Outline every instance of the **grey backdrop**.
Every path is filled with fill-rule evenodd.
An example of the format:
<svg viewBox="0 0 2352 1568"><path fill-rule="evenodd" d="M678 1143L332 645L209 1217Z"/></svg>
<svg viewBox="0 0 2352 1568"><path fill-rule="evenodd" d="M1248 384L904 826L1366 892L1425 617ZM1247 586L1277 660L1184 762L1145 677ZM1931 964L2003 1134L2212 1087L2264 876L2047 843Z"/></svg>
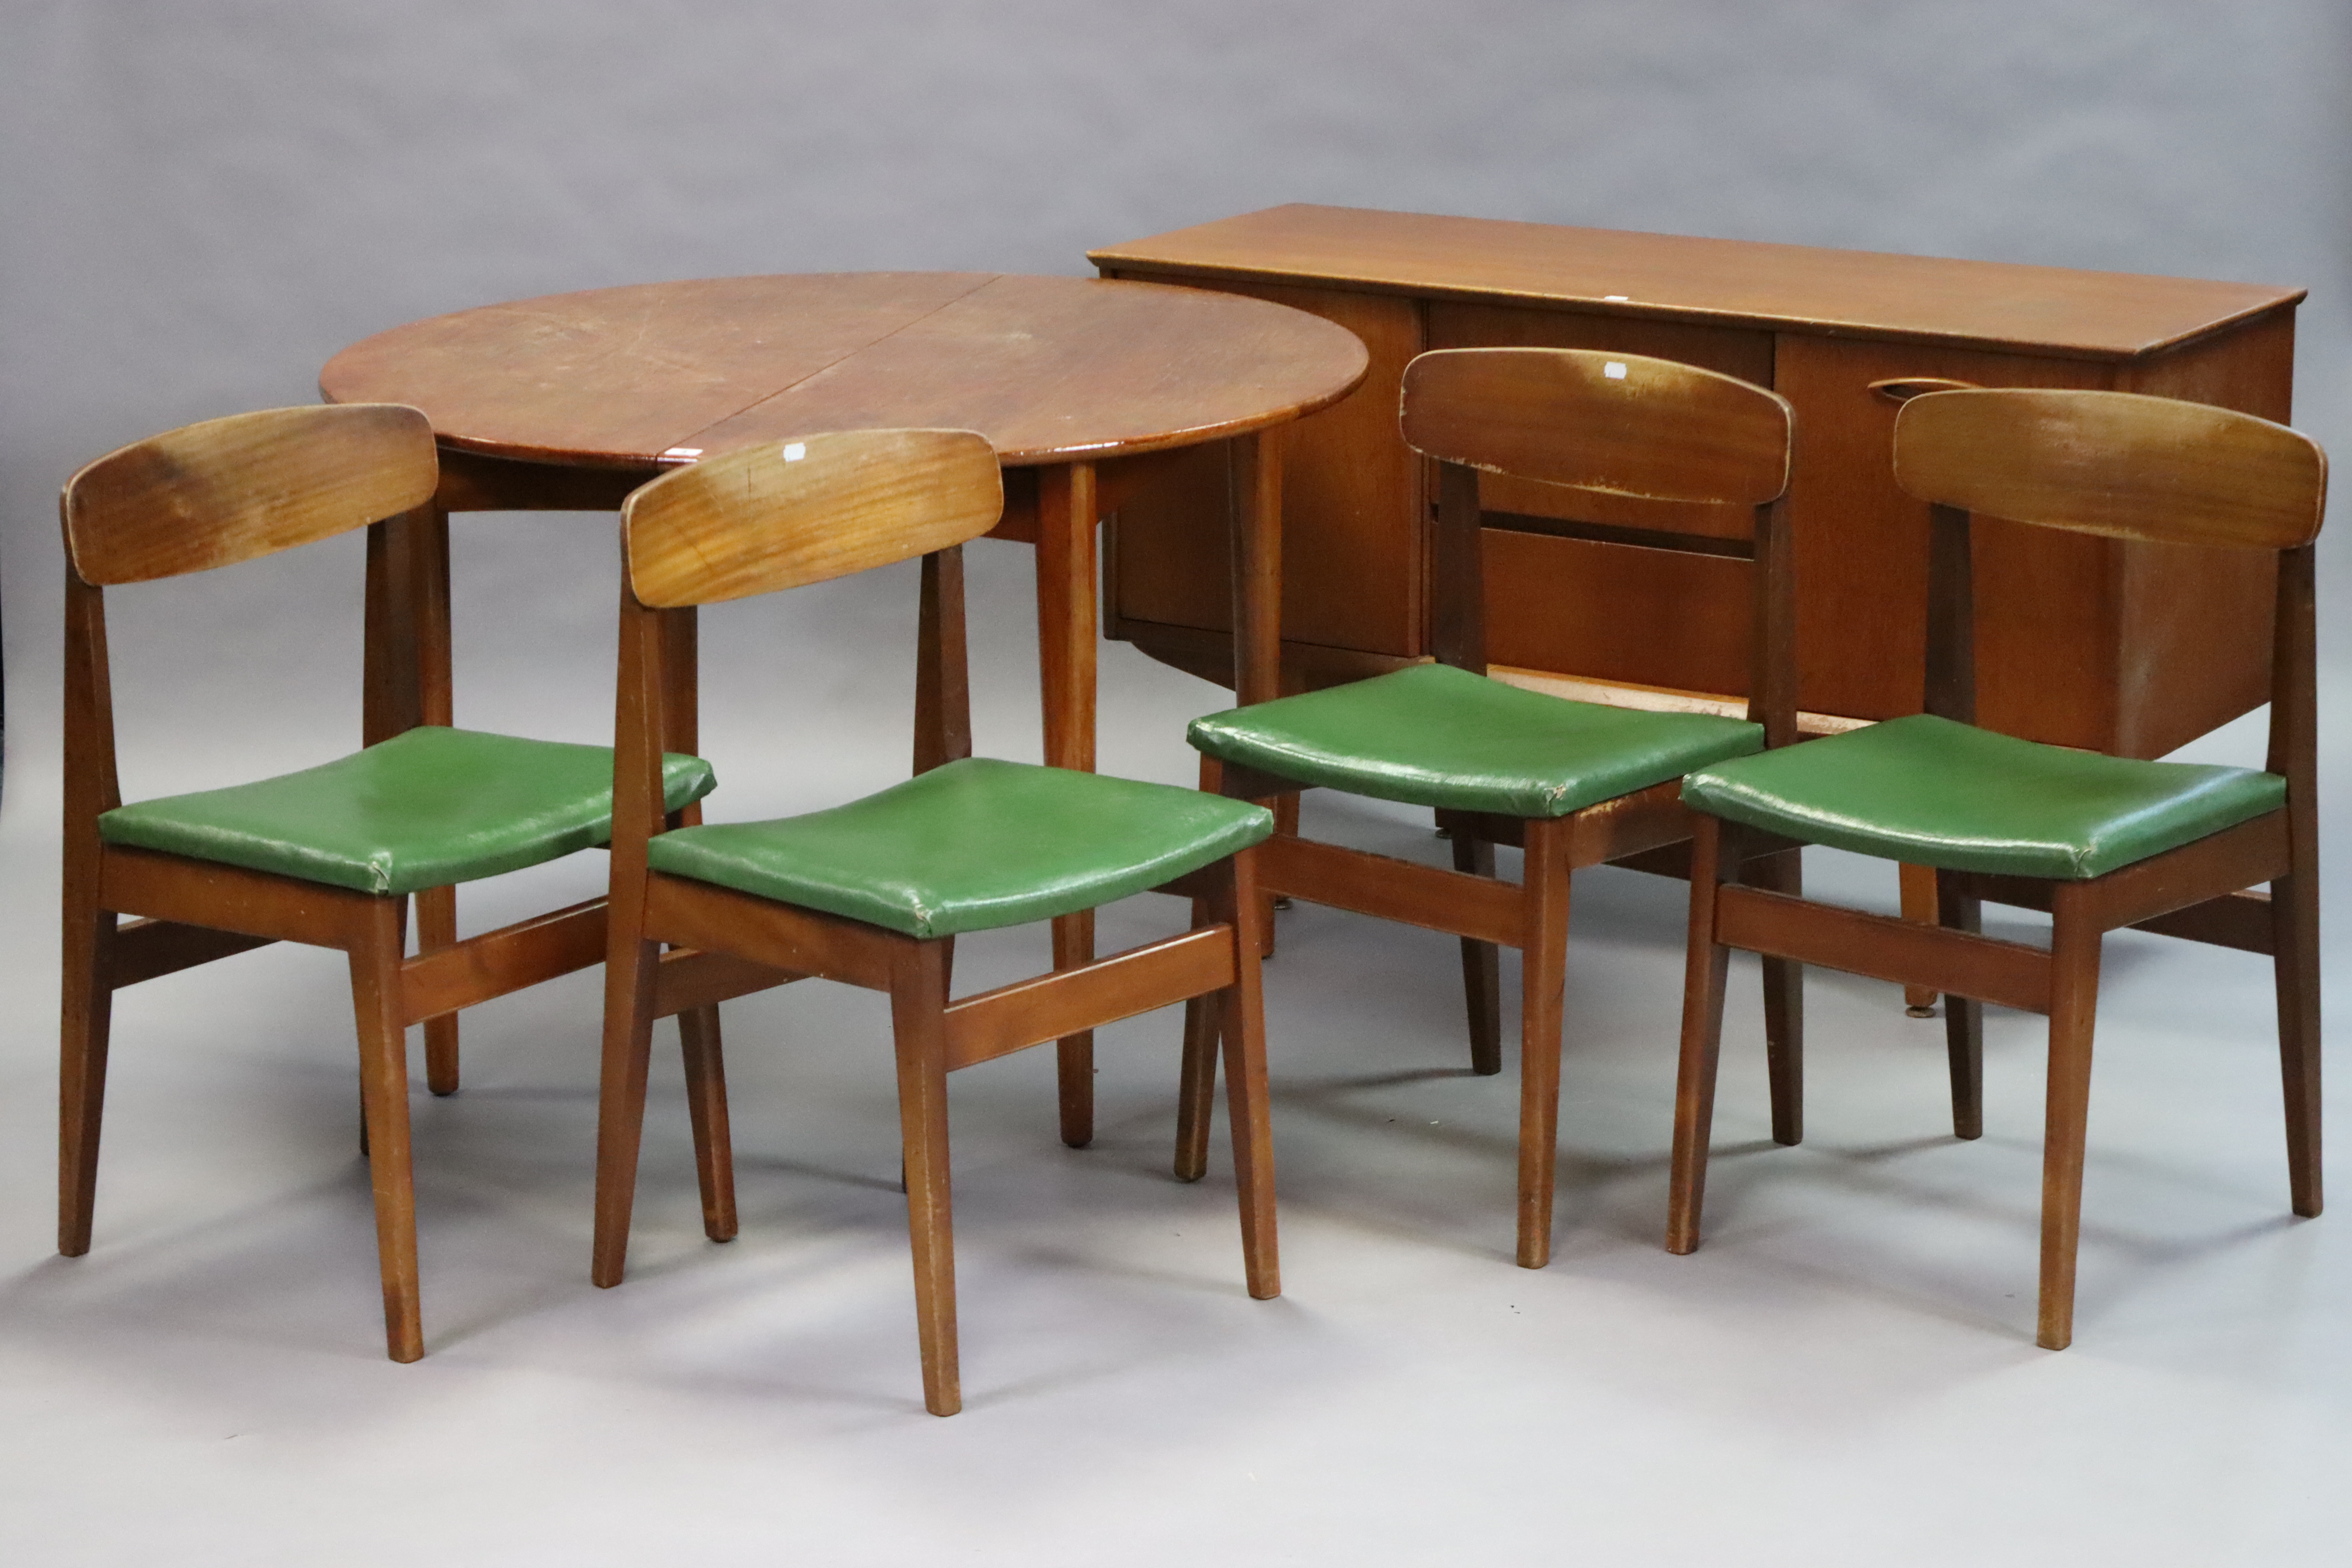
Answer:
<svg viewBox="0 0 2352 1568"><path fill-rule="evenodd" d="M919 1419L803 1383L791 1332L762 1339L698 1382L662 1360L667 1315L776 1252L595 1298L578 1287L577 1171L520 1171L531 1139L483 1140L496 1118L540 1117L565 1152L584 1136L593 987L515 1015L484 1016L488 1091L436 1107L425 1247L433 1356L418 1369L370 1361L364 1190L341 1120L349 1113L340 974L262 954L128 1005L100 1252L63 1268L50 1259L58 552L53 497L81 461L177 424L310 398L317 367L356 337L423 315L540 292L673 277L822 268L975 268L1081 273L1088 247L1291 199L2304 285L2297 418L2352 455L2352 7L2343 0L0 0L0 585L5 585L8 763L0 803L0 1535L22 1562L125 1561L105 1544L143 1537L182 1561L362 1561L339 1510L452 1561L533 1561L509 1485L569 1521L572 1562L666 1531L714 1505L701 1475L665 1472L671 1513L633 1512L607 1457L642 1419L683 1455L725 1436L739 1468L729 1505L851 1508L875 1465L950 1463L939 1520L882 1488L861 1518L970 1543L950 1504L1028 1510L1003 1560L1184 1556L1182 1533L1120 1535L1116 1510L1161 1510L1149 1472L1089 1498L1035 1491L1025 1454L1090 1467L1083 1428L1117 1405L1081 1373L1011 1382L988 1357L1010 1320L967 1315L967 1369L995 1402L950 1427L958 1449ZM1362 1559L1430 1555L1515 1524L1549 1541L1542 1507L1559 1480L1461 1435L1503 1432L1489 1409L1446 1403L1478 1378L1415 1360L1461 1311L1550 1311L1544 1343L1598 1360L1572 1405L1612 1411L1577 1515L1661 1518L1688 1555L1620 1546L1616 1562L1783 1560L1829 1513L1875 1503L1879 1531L1819 1560L1985 1562L2003 1520L2046 1521L2049 1552L2094 1549L2134 1518L2144 1561L2236 1562L2261 1532L2341 1522L2343 1316L2295 1318L2333 1392L2142 1321L2100 1320L2120 1362L2084 1343L2059 1363L2022 1360L2015 1302L1989 1283L1956 1320L1937 1316L1967 1268L1913 1264L1879 1292L1915 1208L1895 1205L1850 1275L1825 1243L1793 1275L1717 1247L1652 1286L1657 988L1672 986L1675 910L1668 895L1596 883L1609 964L1650 977L1628 1001L1622 1201L1591 1152L1619 1134L1606 1120L1572 1125L1564 1226L1573 1264L1530 1279L1478 1252L1465 1263L1432 1240L1494 1204L1508 1169L1506 1096L1459 1203L1420 1165L1386 1208L1358 1191L1353 1138L1315 1143L1322 1093L1299 1089L1282 1114L1294 1287L1284 1310L1207 1332L1223 1297L1171 1290L1156 1271L1098 1321L1165 1325L1197 1402L1184 1420L1142 1441L1164 1477L1201 1465L1226 1436L1254 1434L1259 1457L1215 1470L1234 1519L1276 1518L1256 1485L1283 1445L1362 1455L1352 1506L1444 1471L1456 1488L1443 1537L1359 1528ZM117 594L119 677L133 795L248 775L356 741L358 557L352 541L267 569ZM609 518L476 520L457 545L460 722L593 739L608 721L613 572ZM730 811L824 796L903 772L910 588L902 573L817 592L712 634L716 652L787 689L760 708L780 731L824 740L721 760ZM982 746L1035 754L1027 561L1017 546L974 555ZM1114 648L1106 654L1105 767L1176 781L1190 776L1180 723L1213 689ZM1321 989L1302 922L1282 990L1290 1040L1314 1064L1316 1014L1376 1000L1417 1052L1447 1015L1435 983L1390 991L1429 954L1397 943ZM2021 1149L1977 1156L2009 1174L1992 1222L2006 1250L1987 1281L2032 1268L2032 1033L2017 1034ZM2203 1496L2191 1459L2301 1444L2310 1483ZM1731 1375L1725 1408L1688 1426L1685 1347L1789 1366ZM974 1237L1053 1226L1102 1196L1048 1186L1042 1222L982 1183ZM2071 1469L2072 1442L2117 1454L2095 1528L2042 1485ZM1816 982L1822 1047L1884 1027L1883 996ZM1752 1511L1716 1528L1670 1476L1702 1453ZM2263 1300L2312 1300L2304 1241L2263 1241ZM2266 1217L2284 1209L2273 1152L2214 1185ZM1134 1080L1138 1171L1156 1168L1164 1083ZM878 1330L876 1372L857 1390L912 1382L911 1338ZM2172 1003L2118 984L2119 1030L2156 1031ZM2261 977L2198 994L2255 1035ZM875 1279L902 1279L887 1200L866 1216ZM1040 1085L961 1103L985 1122L1032 1114ZM1284 1560L1312 1561L1327 1524L1294 1507ZM795 1122L777 1163L819 1163L826 1122ZM1608 975L1579 970L1600 1075ZM1954 1477L2009 1465L1986 1508L1947 1497ZM431 1533L413 1479L436 1476L457 1524ZM1952 1510L1936 1536L1948 1558L1898 1528L1903 1510ZM1374 1449L1414 1415L1449 1451ZM1431 1297L1412 1331L1349 1312ZM240 1462L227 1428L274 1424L278 1445ZM856 1112L887 1144L887 1086L866 1084ZM2346 547L2323 543L2324 606L2342 599ZM739 1058L749 1102L779 1111L755 1053ZM1505 1399L1555 1374L1483 1370ZM1517 1475L1514 1509L1487 1513L1478 1489ZM1223 1232L1196 1272L1226 1291ZM1301 1437L1310 1385L1335 1426ZM1781 1453L1778 1424L1804 1409L1804 1441ZM1423 1261L1458 1268L1444 1291L1421 1288ZM714 696L713 732L755 705Z"/></svg>
<svg viewBox="0 0 2352 1568"><path fill-rule="evenodd" d="M628 281L754 270L964 267L1083 273L1085 248L1285 200L1304 200L2305 285L2297 412L2324 442L2344 432L2352 272L2352 7L2333 0L2053 0L1945 5L1821 0L1533 4L1519 0L1160 3L576 4L7 0L0 8L0 475L13 816L52 765L56 488L80 460L190 419L312 398L316 366L353 338L415 317L516 296ZM296 568L319 602L271 605L279 625L320 640L320 678L349 661L341 564ZM504 621L551 535L528 527L476 545L460 599L491 594ZM196 588L185 614L233 623L271 584ZM540 640L602 623L592 583L530 628ZM511 684L477 662L477 689Z"/></svg>

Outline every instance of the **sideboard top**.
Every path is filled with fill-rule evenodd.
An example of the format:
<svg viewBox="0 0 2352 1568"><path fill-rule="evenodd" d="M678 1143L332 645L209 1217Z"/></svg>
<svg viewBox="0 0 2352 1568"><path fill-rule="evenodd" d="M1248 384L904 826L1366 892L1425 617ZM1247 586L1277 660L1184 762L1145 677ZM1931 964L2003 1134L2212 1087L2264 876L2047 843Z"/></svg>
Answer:
<svg viewBox="0 0 2352 1568"><path fill-rule="evenodd" d="M2129 358L2170 348L2305 297L2304 290L2258 285L1299 204L1293 203L1089 252L1097 268L1125 273L1332 285L1362 290L1501 300L1717 324L1806 331L1829 335L1961 343L2095 359Z"/></svg>

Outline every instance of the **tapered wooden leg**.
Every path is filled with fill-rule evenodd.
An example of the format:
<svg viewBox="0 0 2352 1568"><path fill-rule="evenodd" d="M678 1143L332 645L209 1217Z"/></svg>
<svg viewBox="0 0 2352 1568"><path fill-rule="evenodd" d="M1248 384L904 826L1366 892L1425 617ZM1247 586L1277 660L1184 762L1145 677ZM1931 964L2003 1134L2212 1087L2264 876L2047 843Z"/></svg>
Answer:
<svg viewBox="0 0 2352 1568"><path fill-rule="evenodd" d="M1938 877L1934 868L1903 863L1898 868L1901 914L1905 919L1924 923L1937 922ZM1938 994L1932 985L1905 985L1905 996L1908 1016L1920 1018L1932 1017Z"/></svg>
<svg viewBox="0 0 2352 1568"><path fill-rule="evenodd" d="M2321 1011L2318 934L2319 912L2315 854L2302 834L2294 846L2294 872L2272 883L2272 922L2292 1205L2295 1215L2313 1218L2322 1213L2321 1135Z"/></svg>
<svg viewBox="0 0 2352 1568"><path fill-rule="evenodd" d="M1948 994L1944 1001L1954 1132L1957 1139L1972 1140L1982 1136L1982 1004L1974 999ZM1937 923L1946 928L1975 933L1981 930L1981 900L1969 893L1962 874L1939 869L1935 872Z"/></svg>
<svg viewBox="0 0 2352 1568"><path fill-rule="evenodd" d="M1230 599L1235 702L1244 706L1273 700L1281 695L1282 470L1283 431L1275 429L1234 438L1226 443L1229 510L1233 523L1229 540ZM1276 833L1295 837L1298 823L1298 797L1294 790L1264 803L1275 812ZM1261 955L1273 957L1276 941L1274 896L1268 893L1262 928Z"/></svg>
<svg viewBox="0 0 2352 1568"><path fill-rule="evenodd" d="M595 1208L591 1279L598 1287L614 1287L624 1278L637 1171L649 1062L657 944L637 939L642 928L642 905L629 911L617 898L611 911L616 936L608 945L599 1110Z"/></svg>
<svg viewBox="0 0 2352 1568"><path fill-rule="evenodd" d="M1096 762L1097 654L1097 527L1099 517L1095 468L1084 462L1046 468L1040 474L1039 536L1035 562L1039 614L1045 762L1051 766L1092 772ZM1087 1030L1064 1038L1056 1044L1061 1139L1070 1147L1085 1147L1093 1138L1093 1034ZM1052 925L1053 960L1056 971L1083 966L1093 958L1093 914L1090 910L1056 919Z"/></svg>
<svg viewBox="0 0 2352 1568"><path fill-rule="evenodd" d="M734 1239L738 1226L728 1105L718 1005L714 1005L680 1013L677 1017L698 1183L707 1237L719 1243Z"/></svg>
<svg viewBox="0 0 2352 1568"><path fill-rule="evenodd" d="M1215 917L1232 922L1235 931L1236 974L1233 984L1212 1000L1221 1015L1228 1100L1247 1289L1254 1299L1267 1300L1280 1295L1276 1201L1257 931L1252 926L1265 917L1255 881L1254 851L1244 850L1230 861L1227 891L1214 910Z"/></svg>
<svg viewBox="0 0 2352 1568"><path fill-rule="evenodd" d="M1472 1068L1477 1075L1497 1075L1502 1064L1499 1027L1499 963L1495 944L1463 937L1460 943ZM1457 871L1491 878L1494 874L1494 846L1458 825L1450 838L1454 862Z"/></svg>
<svg viewBox="0 0 2352 1568"><path fill-rule="evenodd" d="M1768 1077L1773 1140L1782 1145L1797 1145L1802 1140L1803 1074L1803 966L1793 960L1766 956L1760 959L1768 1058ZM1801 851L1788 850L1745 863L1740 880L1754 886L1795 896L1802 891Z"/></svg>
<svg viewBox="0 0 2352 1568"><path fill-rule="evenodd" d="M459 1015L454 1011L424 1022L427 1086L433 1094L445 1097L457 1091L460 1083ZM419 953L453 944L457 939L457 889L452 886L421 890L414 896Z"/></svg>
<svg viewBox="0 0 2352 1568"><path fill-rule="evenodd" d="M1557 820L1527 823L1524 880L1528 917L1522 964L1521 1086L1517 1207L1517 1262L1527 1268L1543 1268L1549 1261L1555 1176L1565 963L1570 884L1566 836Z"/></svg>
<svg viewBox="0 0 2352 1568"><path fill-rule="evenodd" d="M1215 997L1194 997L1185 1004L1181 1064L1180 1069L1177 1134L1173 1170L1179 1181L1196 1182L1205 1173L1212 1118L1211 1110L1217 1074L1222 1013ZM1192 923L1196 928L1212 917L1207 900L1193 899Z"/></svg>
<svg viewBox="0 0 2352 1568"><path fill-rule="evenodd" d="M937 945L917 942L902 950L894 963L891 998L917 1310L926 1407L933 1415L947 1416L961 1409L952 1237L942 979Z"/></svg>
<svg viewBox="0 0 2352 1568"><path fill-rule="evenodd" d="M384 898L373 902L365 936L350 950L349 960L358 1036L362 1089L379 1248L388 1352L394 1362L414 1362L423 1355L404 1031L401 1017L401 967L404 954L404 899Z"/></svg>
<svg viewBox="0 0 2352 1568"><path fill-rule="evenodd" d="M85 889L68 884L62 937L58 1201L58 1251L68 1257L81 1257L90 1247L110 1025L110 955L116 926L115 913L95 908L96 879L93 872Z"/></svg>
<svg viewBox="0 0 2352 1568"><path fill-rule="evenodd" d="M2082 1184L2102 934L2095 922L2074 907L2072 886L2062 885L2054 890L2052 953L2052 1010L2050 1016L2039 1307L2037 1342L2045 1349L2062 1350L2071 1343Z"/></svg>
<svg viewBox="0 0 2352 1568"><path fill-rule="evenodd" d="M1720 880L1722 828L1719 820L1701 815L1693 841L1691 905L1671 1170L1667 1251L1686 1255L1698 1246L1729 952L1714 941L1717 889Z"/></svg>
<svg viewBox="0 0 2352 1568"><path fill-rule="evenodd" d="M1094 1036L1091 1030L1063 1037L1056 1042L1057 1078L1060 1136L1067 1147L1085 1148L1094 1136ZM1094 956L1094 911L1088 910L1054 920L1052 926L1053 963L1056 971L1084 967Z"/></svg>

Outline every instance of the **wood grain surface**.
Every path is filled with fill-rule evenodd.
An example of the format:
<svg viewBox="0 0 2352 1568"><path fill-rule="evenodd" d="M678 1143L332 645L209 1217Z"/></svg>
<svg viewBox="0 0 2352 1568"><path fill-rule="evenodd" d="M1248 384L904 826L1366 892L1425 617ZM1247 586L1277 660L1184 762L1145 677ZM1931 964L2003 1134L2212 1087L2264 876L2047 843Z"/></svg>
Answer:
<svg viewBox="0 0 2352 1568"><path fill-rule="evenodd" d="M344 349L321 371L320 390L329 402L398 401L424 409L444 446L488 456L577 467L644 468L814 431L916 426L970 428L987 437L1008 467L1109 458L1184 446L1263 428L1338 400L1364 374L1364 347L1344 330L1254 300L1155 285L982 272L786 275L639 285L494 305L397 327Z"/></svg>
<svg viewBox="0 0 2352 1568"><path fill-rule="evenodd" d="M1425 296L1523 299L1531 303L1591 306L1616 313L1728 325L1792 326L1904 341L2000 347L2024 345L2063 357L2125 357L2153 352L2304 298L2305 290L2222 282L1297 204L1267 209L1089 252L1099 268L1208 277L1321 281Z"/></svg>
<svg viewBox="0 0 2352 1568"><path fill-rule="evenodd" d="M2315 442L2291 428L2233 411L2126 392L2004 390L1945 391L1906 403L1895 426L1894 473L1906 490L1920 500L2083 533L2149 542L2276 550L2300 547L2317 537L2325 499L2326 458Z"/></svg>
<svg viewBox="0 0 2352 1568"><path fill-rule="evenodd" d="M623 548L632 589L644 605L670 608L724 601L830 579L960 544L990 530L1003 508L996 457L984 439L966 430L852 430L764 443L671 472L632 494L622 511Z"/></svg>
<svg viewBox="0 0 2352 1568"><path fill-rule="evenodd" d="M1498 347L1434 351L1413 360L1403 379L1401 420L1405 441L1429 457L1546 482L1659 500L1758 505L1780 497L1788 486L1790 414L1788 403L1765 388L1718 373L1647 356L1586 350Z"/></svg>
<svg viewBox="0 0 2352 1568"><path fill-rule="evenodd" d="M264 410L196 424L132 444L89 463L64 489L61 515L68 559L84 582L100 586L153 580L229 564L324 538L409 511L431 500L436 479L432 431L415 408L372 406Z"/></svg>

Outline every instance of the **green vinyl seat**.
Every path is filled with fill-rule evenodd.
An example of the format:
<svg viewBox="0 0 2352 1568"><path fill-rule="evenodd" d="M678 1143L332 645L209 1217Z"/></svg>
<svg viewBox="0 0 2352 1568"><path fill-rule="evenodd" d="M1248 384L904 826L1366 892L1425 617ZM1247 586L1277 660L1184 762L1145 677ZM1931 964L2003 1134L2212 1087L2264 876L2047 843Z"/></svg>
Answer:
<svg viewBox="0 0 2352 1568"><path fill-rule="evenodd" d="M235 786L154 799L115 808L99 817L100 835L110 845L166 852L383 896L407 894L520 869L608 841L614 757L609 747L534 740L425 725L316 767ZM709 764L696 757L670 754L664 761L665 805L674 811L706 795L716 783Z"/></svg>
<svg viewBox="0 0 2352 1568"><path fill-rule="evenodd" d="M1555 818L1670 780L1706 764L1760 752L1765 739L1761 724L1710 715L1612 708L1531 691L1453 666L1426 663L1353 683L1205 716L1190 726L1191 744L1213 757L1293 780L1404 804L1526 818Z"/></svg>
<svg viewBox="0 0 2352 1568"><path fill-rule="evenodd" d="M1951 870L2070 880L2090 879L2277 809L2285 800L2286 782L2278 775L2240 768L2134 760L2037 743L1922 713L1880 723L1838 736L1701 768L1685 780L1683 799L1708 814L1790 837L1906 863Z"/></svg>
<svg viewBox="0 0 2352 1568"><path fill-rule="evenodd" d="M1031 922L1092 908L1170 881L1265 840L1272 833L1272 814L1261 806L1194 791L1097 774L971 757L948 763L845 805L785 818L679 828L650 838L646 860L652 869L860 921L924 940Z"/></svg>

